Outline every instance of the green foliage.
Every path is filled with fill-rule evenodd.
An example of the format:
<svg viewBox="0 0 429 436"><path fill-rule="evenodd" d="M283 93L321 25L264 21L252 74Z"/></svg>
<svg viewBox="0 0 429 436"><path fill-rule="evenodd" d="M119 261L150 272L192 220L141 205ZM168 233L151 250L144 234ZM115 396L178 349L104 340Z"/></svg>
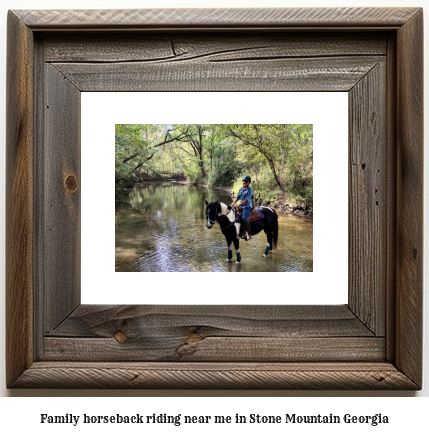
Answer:
<svg viewBox="0 0 429 436"><path fill-rule="evenodd" d="M150 136L155 129L153 125L145 125L125 124L125 125L115 125L115 180L122 185L129 185L135 182L139 181L139 177L144 169L144 164L154 156L156 150L152 148L151 143Z"/></svg>
<svg viewBox="0 0 429 436"><path fill-rule="evenodd" d="M116 180L118 184L132 184L139 181L149 179L177 177L185 177L193 183L203 183L212 186L232 186L235 193L242 186L241 179L246 173L252 177L252 186L257 204L270 204L275 206L281 197L297 203L310 210L313 202L313 132L312 125L304 124L226 124L222 125L210 124L163 124L161 125L117 125L115 134L115 160Z"/></svg>
<svg viewBox="0 0 429 436"><path fill-rule="evenodd" d="M182 166L176 157L171 146L179 137L175 135L170 125L163 124L155 125L142 125L119 124L115 126L115 179L117 185L126 186L145 180L159 180L170 177L175 176L183 177L183 170Z"/></svg>
<svg viewBox="0 0 429 436"><path fill-rule="evenodd" d="M210 171L207 180L207 184L210 186L222 186L227 187L231 186L236 178L240 176L244 169L243 163L238 160L236 154L233 144L232 138L222 136L222 133L218 128L217 133L217 142L212 145L210 157Z"/></svg>
<svg viewBox="0 0 429 436"><path fill-rule="evenodd" d="M196 165L189 165L184 174L187 180L193 182L191 183L199 184L203 184L205 181L202 176L200 168Z"/></svg>
<svg viewBox="0 0 429 436"><path fill-rule="evenodd" d="M230 161L228 165L224 166L220 166L220 168L216 170L210 172L207 178L207 185L215 187L230 187L234 179L236 179L242 171L242 164L239 162Z"/></svg>
<svg viewBox="0 0 429 436"><path fill-rule="evenodd" d="M224 125L223 129L231 134L236 140L235 144L239 158L252 178L252 188L259 193L260 203L275 205L281 196L285 196L291 201L294 197L299 196L299 201L303 203L307 209L312 209L313 156L312 125L253 125ZM242 184L238 181L234 187L234 191Z"/></svg>

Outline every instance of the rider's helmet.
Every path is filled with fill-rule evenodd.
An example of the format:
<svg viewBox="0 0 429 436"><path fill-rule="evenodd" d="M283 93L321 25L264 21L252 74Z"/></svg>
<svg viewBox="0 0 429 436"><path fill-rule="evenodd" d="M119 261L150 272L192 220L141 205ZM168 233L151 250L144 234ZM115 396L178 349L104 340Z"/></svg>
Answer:
<svg viewBox="0 0 429 436"><path fill-rule="evenodd" d="M243 177L242 181L246 181L250 183L251 181L251 180L250 176L247 175Z"/></svg>

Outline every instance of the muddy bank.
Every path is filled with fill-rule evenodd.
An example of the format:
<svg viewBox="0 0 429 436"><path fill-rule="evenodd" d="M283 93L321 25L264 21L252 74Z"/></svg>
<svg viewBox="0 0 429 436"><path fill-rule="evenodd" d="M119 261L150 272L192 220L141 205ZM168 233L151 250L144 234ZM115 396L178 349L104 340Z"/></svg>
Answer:
<svg viewBox="0 0 429 436"><path fill-rule="evenodd" d="M289 203L279 206L281 207L274 208L278 211L285 213L292 214L298 216L303 216L301 217L312 219L313 217L313 212L312 210L306 211L300 206L299 205L287 204Z"/></svg>
<svg viewBox="0 0 429 436"><path fill-rule="evenodd" d="M284 197L278 199L279 203L275 206L269 205L268 206L274 208L278 212L290 214L307 218L312 219L313 217L313 210L305 210L302 206L288 202ZM212 189L216 189L224 191L232 194L233 191L231 187L210 187ZM200 184L197 186L206 187L210 186ZM255 203L256 206L262 206L262 204Z"/></svg>
<svg viewBox="0 0 429 436"><path fill-rule="evenodd" d="M278 212L290 214L307 218L312 219L313 217L313 210L307 211L305 210L299 205L288 202L285 198L280 198L279 202L276 206L268 205L274 209ZM198 184L188 181L187 180L175 180L163 180L168 182L175 183L185 185L193 185L198 187L209 188L216 190L220 190L228 193L232 195L233 191L232 187L215 187L204 184ZM263 204L254 203L258 206L260 206Z"/></svg>
<svg viewBox="0 0 429 436"><path fill-rule="evenodd" d="M229 193L232 194L232 188L230 187L215 187L204 184L198 184L188 181L175 180L172 182L179 184L188 184L193 185L198 187L209 188L216 190L221 190Z"/></svg>

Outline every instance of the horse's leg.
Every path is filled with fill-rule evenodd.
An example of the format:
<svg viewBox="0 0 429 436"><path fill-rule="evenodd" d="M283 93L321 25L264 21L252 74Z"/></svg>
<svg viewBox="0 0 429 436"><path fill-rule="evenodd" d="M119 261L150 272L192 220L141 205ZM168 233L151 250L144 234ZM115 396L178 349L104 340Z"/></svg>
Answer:
<svg viewBox="0 0 429 436"><path fill-rule="evenodd" d="M235 245L236 255L237 257L236 264L240 264L241 262L241 255L239 245L239 241L237 237L234 237L233 239L234 247Z"/></svg>
<svg viewBox="0 0 429 436"><path fill-rule="evenodd" d="M269 243L269 249L270 253L272 252L273 248L273 240L274 238L273 233L271 228L267 237L267 246Z"/></svg>
<svg viewBox="0 0 429 436"><path fill-rule="evenodd" d="M227 262L231 262L232 260L232 240L230 238L226 238L227 243L228 247L228 256L226 260Z"/></svg>
<svg viewBox="0 0 429 436"><path fill-rule="evenodd" d="M265 251L263 255L264 258L267 257L270 252L272 252L273 246L273 237L271 229L268 229L264 228L264 230L267 236L267 245Z"/></svg>

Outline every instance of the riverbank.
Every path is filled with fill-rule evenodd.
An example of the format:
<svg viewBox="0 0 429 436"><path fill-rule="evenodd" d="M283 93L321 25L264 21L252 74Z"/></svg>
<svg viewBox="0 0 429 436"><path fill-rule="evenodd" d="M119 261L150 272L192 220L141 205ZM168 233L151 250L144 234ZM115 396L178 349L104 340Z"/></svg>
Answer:
<svg viewBox="0 0 429 436"><path fill-rule="evenodd" d="M310 219L314 218L313 217L313 211L306 211L299 205L290 202L283 196L277 198L277 204L274 206L271 204L264 206L269 206L278 212ZM232 199L233 191L233 187L213 187L206 184L196 184L192 182L184 180L170 179L165 179L163 180L157 180L140 182L135 184L134 187L144 186L154 183L166 182L184 185L193 185L198 187L207 188L218 190L229 193ZM126 192L134 188L125 188L121 191ZM254 202L256 206L261 206L264 204L259 204L258 202ZM115 200L118 202L121 200Z"/></svg>
<svg viewBox="0 0 429 436"><path fill-rule="evenodd" d="M274 208L278 211L285 213L292 214L298 216L300 216L311 219L313 218L313 210L305 211L303 207L299 205L291 203L283 196L278 198L278 204L276 208Z"/></svg>
<svg viewBox="0 0 429 436"><path fill-rule="evenodd" d="M313 211L306 211L299 205L291 203L283 196L278 198L278 203L276 206L268 205L278 212L290 214L306 218L313 219ZM184 184L191 184L200 187L209 188L223 191L228 193L232 195L233 191L232 187L214 187L204 184L196 184L189 181L177 181L177 180L173 183ZM256 205L260 206L259 204Z"/></svg>
<svg viewBox="0 0 429 436"><path fill-rule="evenodd" d="M217 190L220 190L232 194L232 188L230 187L216 187L210 186L206 184L198 184L188 181L177 181L177 180L173 182L175 183L182 184L188 184L196 186L205 188L209 188Z"/></svg>

